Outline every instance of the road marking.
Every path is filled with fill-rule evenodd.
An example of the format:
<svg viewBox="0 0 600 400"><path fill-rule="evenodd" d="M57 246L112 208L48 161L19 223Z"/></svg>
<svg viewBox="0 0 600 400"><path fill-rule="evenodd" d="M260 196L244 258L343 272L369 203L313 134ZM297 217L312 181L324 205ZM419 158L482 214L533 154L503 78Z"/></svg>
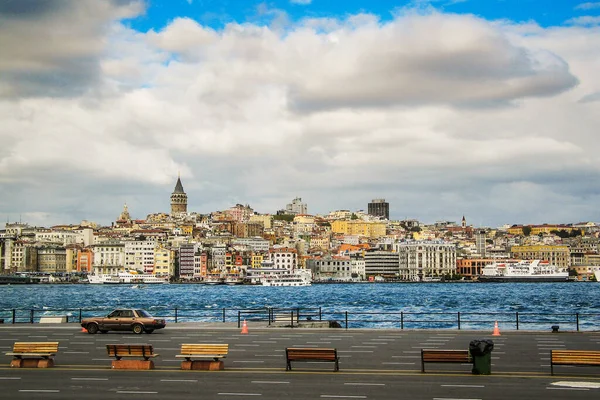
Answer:
<svg viewBox="0 0 600 400"><path fill-rule="evenodd" d="M251 381L251 383L260 384L288 384L291 382L287 381Z"/></svg>
<svg viewBox="0 0 600 400"><path fill-rule="evenodd" d="M369 345L355 345L350 347L354 348L374 348L377 346Z"/></svg>
<svg viewBox="0 0 600 400"><path fill-rule="evenodd" d="M383 365L413 365L416 363L412 362L382 362Z"/></svg>
<svg viewBox="0 0 600 400"><path fill-rule="evenodd" d="M198 380L186 379L162 379L159 381L164 382L187 382L194 383L198 382Z"/></svg>
<svg viewBox="0 0 600 400"><path fill-rule="evenodd" d="M344 385L361 386L384 386L387 384L379 383L370 383L352 382L346 382L348 383L344 383Z"/></svg>
<svg viewBox="0 0 600 400"><path fill-rule="evenodd" d="M96 378L78 377L72 377L71 380L84 381L108 381L108 378Z"/></svg>
<svg viewBox="0 0 600 400"><path fill-rule="evenodd" d="M452 384L442 384L441 387L455 387L474 388L483 388L486 386L482 385L470 385Z"/></svg>
<svg viewBox="0 0 600 400"><path fill-rule="evenodd" d="M230 393L225 392L221 393L218 393L218 395L233 396L260 396L263 394L257 393Z"/></svg>
<svg viewBox="0 0 600 400"><path fill-rule="evenodd" d="M63 353L70 354L89 354L89 352L81 351L66 351Z"/></svg>
<svg viewBox="0 0 600 400"><path fill-rule="evenodd" d="M392 356L392 358L405 358L414 359L418 359L421 357L417 356Z"/></svg>
<svg viewBox="0 0 600 400"><path fill-rule="evenodd" d="M545 389L552 390L563 390L580 391L589 391L589 388L577 388L559 387L548 387Z"/></svg>
<svg viewBox="0 0 600 400"><path fill-rule="evenodd" d="M158 392L152 391L116 391L116 393L125 394L158 394Z"/></svg>
<svg viewBox="0 0 600 400"><path fill-rule="evenodd" d="M61 391L59 390L45 390L41 389L37 390L35 389L32 389L28 390L19 390L19 392L24 392L33 393L31 392L40 393L57 393Z"/></svg>
<svg viewBox="0 0 600 400"><path fill-rule="evenodd" d="M371 350L349 350L345 351L341 350L342 351L338 351L338 353L372 353L375 351Z"/></svg>
<svg viewBox="0 0 600 400"><path fill-rule="evenodd" d="M235 344L235 346L246 347L260 347L260 345L256 344Z"/></svg>
<svg viewBox="0 0 600 400"><path fill-rule="evenodd" d="M259 361L233 361L233 363L263 363L265 362L261 360Z"/></svg>
<svg viewBox="0 0 600 400"><path fill-rule="evenodd" d="M458 398L433 398L433 400L483 400L481 399L474 399Z"/></svg>
<svg viewBox="0 0 600 400"><path fill-rule="evenodd" d="M321 398L362 398L367 398L367 396L362 396L344 395L320 395Z"/></svg>
<svg viewBox="0 0 600 400"><path fill-rule="evenodd" d="M21 377L0 377L0 380L17 380L21 379Z"/></svg>
<svg viewBox="0 0 600 400"><path fill-rule="evenodd" d="M253 343L262 343L266 344L271 343L278 343L275 341L253 341Z"/></svg>
<svg viewBox="0 0 600 400"><path fill-rule="evenodd" d="M551 385L575 388L593 388L600 389L600 382L587 382L567 381L558 381L560 382L555 382L551 383Z"/></svg>

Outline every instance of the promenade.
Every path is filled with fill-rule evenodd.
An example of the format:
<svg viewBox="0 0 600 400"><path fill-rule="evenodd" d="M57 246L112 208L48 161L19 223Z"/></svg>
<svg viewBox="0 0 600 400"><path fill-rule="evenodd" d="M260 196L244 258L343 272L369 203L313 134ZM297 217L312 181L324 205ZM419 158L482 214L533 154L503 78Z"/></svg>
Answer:
<svg viewBox="0 0 600 400"><path fill-rule="evenodd" d="M550 349L600 350L600 332L501 332L501 336L492 337L491 332L444 330L412 331L407 330L274 328L250 322L248 334L242 334L235 324L184 323L171 325L152 334L113 333L90 335L83 332L78 324L38 324L0 325L0 349L3 353L10 352L15 341L59 341L60 345L55 367L48 369L10 369L10 356L0 365L1 399L116 399L125 398L230 399L249 398L272 399L520 399L595 399L600 397L600 367L555 366L555 376L550 375ZM492 375L472 375L470 364L427 364L425 374L421 373L420 349L467 349L472 339L493 339L495 346L492 356ZM228 343L230 349L223 371L179 371L180 359L176 358L182 343ZM127 371L110 369L111 360L106 353L106 343L150 343L160 356L155 358L156 369L151 371ZM340 356L340 372L334 372L332 363L295 363L293 371L285 372L285 347L336 347Z"/></svg>

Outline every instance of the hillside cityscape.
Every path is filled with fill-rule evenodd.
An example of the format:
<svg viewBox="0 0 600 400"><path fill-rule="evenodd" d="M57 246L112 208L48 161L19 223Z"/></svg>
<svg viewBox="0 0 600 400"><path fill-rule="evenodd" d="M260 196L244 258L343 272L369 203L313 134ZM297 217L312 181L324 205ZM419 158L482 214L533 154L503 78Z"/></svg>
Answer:
<svg viewBox="0 0 600 400"><path fill-rule="evenodd" d="M141 220L132 218L126 204L111 226L101 226L89 221L82 221L80 225L63 225L48 227L34 227L22 222L6 224L6 228L0 231L0 266L4 275L29 274L43 276L50 282L79 281L89 274L109 275L127 271L152 275L173 282L208 282L213 276L222 279L233 275L238 283L255 283L251 271L269 270L310 272L311 282L462 281L477 281L486 265L511 260L540 260L568 272L570 279L582 281L595 280L594 271L600 270L600 227L592 221L568 224L516 225L495 228L473 227L464 216L460 222L442 221L427 225L415 219L389 221L389 204L383 199L373 199L366 211L337 210L321 216L308 214L308 205L298 197L274 214L258 214L248 205L238 204L226 210L205 215L187 211L188 198L179 177L170 198L171 213L154 213Z"/></svg>

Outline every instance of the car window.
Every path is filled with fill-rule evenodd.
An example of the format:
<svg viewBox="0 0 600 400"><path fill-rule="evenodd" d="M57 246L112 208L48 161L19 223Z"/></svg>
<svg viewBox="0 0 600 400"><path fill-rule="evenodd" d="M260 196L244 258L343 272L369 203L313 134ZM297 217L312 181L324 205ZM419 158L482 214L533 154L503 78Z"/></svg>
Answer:
<svg viewBox="0 0 600 400"><path fill-rule="evenodd" d="M114 311L108 315L108 318L115 318L120 316L121 312L120 310L116 310Z"/></svg>
<svg viewBox="0 0 600 400"><path fill-rule="evenodd" d="M127 318L131 318L134 317L133 312L130 310L123 310L121 313L121 317Z"/></svg>
<svg viewBox="0 0 600 400"><path fill-rule="evenodd" d="M138 316L143 317L149 318L152 316L149 313L144 310L136 310L136 314L137 312Z"/></svg>

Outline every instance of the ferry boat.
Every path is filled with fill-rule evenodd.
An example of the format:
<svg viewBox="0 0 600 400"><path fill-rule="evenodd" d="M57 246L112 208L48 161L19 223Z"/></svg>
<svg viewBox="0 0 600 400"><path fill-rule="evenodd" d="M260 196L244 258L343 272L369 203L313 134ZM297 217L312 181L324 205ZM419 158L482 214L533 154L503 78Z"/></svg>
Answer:
<svg viewBox="0 0 600 400"><path fill-rule="evenodd" d="M220 274L210 274L212 275L208 275L204 278L203 283L209 285L215 285L222 284L225 282L224 281Z"/></svg>
<svg viewBox="0 0 600 400"><path fill-rule="evenodd" d="M600 269L596 269L594 273L595 275L596 281L599 282L600 282Z"/></svg>
<svg viewBox="0 0 600 400"><path fill-rule="evenodd" d="M482 268L482 273L479 277L479 281L484 282L560 282L567 281L569 277L568 271L551 264L547 261L537 260L511 260L509 261L497 262L487 265Z"/></svg>
<svg viewBox="0 0 600 400"><path fill-rule="evenodd" d="M311 286L311 271L300 269L293 272L286 274L269 274L265 275L261 278L261 282L263 286Z"/></svg>
<svg viewBox="0 0 600 400"><path fill-rule="evenodd" d="M243 278L238 274L234 274L236 273L232 274L227 274L224 279L224 283L227 285L235 285L242 284L243 282Z"/></svg>
<svg viewBox="0 0 600 400"><path fill-rule="evenodd" d="M138 272L139 271L124 271L114 274L101 274L95 273L91 275L88 275L88 282L91 284L168 284L169 280L168 277L161 277L150 274Z"/></svg>

